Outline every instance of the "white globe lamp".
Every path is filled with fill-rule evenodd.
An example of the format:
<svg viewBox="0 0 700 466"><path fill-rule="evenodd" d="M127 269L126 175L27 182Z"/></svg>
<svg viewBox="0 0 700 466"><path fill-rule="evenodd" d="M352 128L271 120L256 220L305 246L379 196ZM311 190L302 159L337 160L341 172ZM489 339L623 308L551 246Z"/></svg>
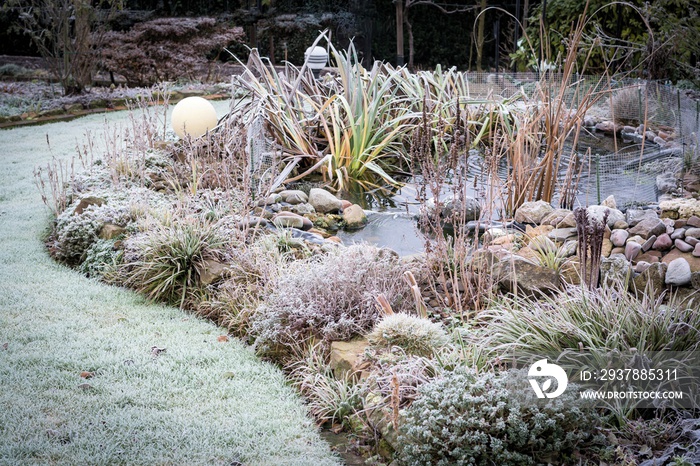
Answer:
<svg viewBox="0 0 700 466"><path fill-rule="evenodd" d="M325 67L328 60L328 53L325 48L318 46L310 47L306 50L304 55L305 61L307 65L312 71L315 78L318 79L320 76L320 71Z"/></svg>
<svg viewBox="0 0 700 466"><path fill-rule="evenodd" d="M176 104L172 112L171 121L172 127L176 134L181 138L188 136L195 138L199 137L205 134L216 126L218 121L216 111L212 104L204 98L198 97L187 97Z"/></svg>

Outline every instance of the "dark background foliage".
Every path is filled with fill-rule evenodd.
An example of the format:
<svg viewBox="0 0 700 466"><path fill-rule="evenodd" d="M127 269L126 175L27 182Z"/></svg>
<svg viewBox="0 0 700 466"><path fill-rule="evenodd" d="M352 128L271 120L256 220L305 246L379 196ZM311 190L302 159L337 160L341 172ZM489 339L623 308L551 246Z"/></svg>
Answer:
<svg viewBox="0 0 700 466"><path fill-rule="evenodd" d="M297 64L303 62L303 53L321 29L331 29L335 43L343 46L353 39L366 64L375 59L396 63L396 4L390 0L127 0L123 9L109 21L108 30L124 31L143 21L166 17L210 16L244 29L246 45L258 47L263 55L270 56L276 63L286 59ZM418 2L407 11L414 35L416 68L432 68L439 64L466 69L478 69L475 49L476 19L481 6L495 7L484 12L484 39L482 68L493 69L497 62L501 69L513 67L509 56L515 49L516 30L514 21L506 12L514 14L519 5L518 17L522 19L527 4L528 30L537 54L540 46L539 20L543 15L543 2L538 0L526 1L437 0ZM633 42L639 51L625 55L612 49L597 52L594 65L600 69L608 59L618 68L627 69L638 65L637 76L658 79L698 79L697 59L700 54L700 18L696 0L662 0L655 2L631 0L641 13L621 4L609 5L591 19L589 31L593 35L600 31L608 35L617 46ZM583 10L585 2L573 0L549 0L546 4L546 28L551 45L550 56L554 59L563 46L562 40ZM0 54L17 55L37 55L30 42L10 26L16 22L16 11L0 9ZM609 2L592 0L588 11L595 11ZM446 15L439 7L425 3L436 3L444 9L462 9L467 10ZM245 57L246 47L234 47L235 54ZM408 57L408 41L406 37L404 54ZM645 21L651 26L653 38L649 34Z"/></svg>

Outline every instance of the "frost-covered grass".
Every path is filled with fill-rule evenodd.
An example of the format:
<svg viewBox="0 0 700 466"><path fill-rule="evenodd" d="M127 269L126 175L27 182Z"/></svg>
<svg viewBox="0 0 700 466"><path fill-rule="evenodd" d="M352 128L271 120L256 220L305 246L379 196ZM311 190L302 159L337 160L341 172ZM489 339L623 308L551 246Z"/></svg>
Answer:
<svg viewBox="0 0 700 466"><path fill-rule="evenodd" d="M326 444L321 441L303 405L277 368L259 361L250 350L236 340L218 342L222 329L173 308L147 304L137 294L98 283L50 260L41 240L48 223L48 214L33 183L32 170L36 164L45 164L51 157L46 141L48 136L53 156L69 158L85 130L100 131L105 118L116 120L127 118L124 113L89 117L70 122L0 132L0 464L179 464L283 464L324 465L337 463ZM93 378L81 379L81 371L94 372ZM155 357L151 347L166 348ZM218 103L220 114L226 103Z"/></svg>

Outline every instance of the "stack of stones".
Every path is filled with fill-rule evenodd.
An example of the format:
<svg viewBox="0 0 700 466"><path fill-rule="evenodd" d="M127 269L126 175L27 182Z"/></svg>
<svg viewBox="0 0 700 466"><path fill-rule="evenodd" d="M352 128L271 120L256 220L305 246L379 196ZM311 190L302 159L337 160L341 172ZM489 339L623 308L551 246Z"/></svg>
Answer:
<svg viewBox="0 0 700 466"><path fill-rule="evenodd" d="M602 249L601 280L621 279L629 284L631 290L639 292L647 289L646 284L651 281L656 294L666 290L677 292L689 298L700 290L700 201L689 199L666 201L647 209L629 209L624 213L616 208L614 198L610 197L600 205L588 207L589 218L602 219L607 212L607 219ZM554 209L549 203L538 201L523 204L515 213L515 222L525 226L524 232L500 228L487 230L484 236L485 248L475 258L483 259L485 253L494 256L488 259L501 286L507 289L515 285L528 291L537 291L559 288L562 282L578 283L577 230L573 212L565 209ZM555 253L566 259L559 271L544 266L540 260L542 248L555 247ZM696 297L694 305L700 305L700 298Z"/></svg>
<svg viewBox="0 0 700 466"><path fill-rule="evenodd" d="M360 206L338 198L328 191L320 188L312 188L308 194L300 190L291 190L281 189L266 198L259 201L254 212L255 216L248 217L239 222L239 228L248 228L257 226L272 230L284 229L290 232L292 237L298 239L300 244L307 243L319 245L332 244L340 244L340 240L335 234L341 229L352 230L364 227L367 222L367 217L364 211Z"/></svg>

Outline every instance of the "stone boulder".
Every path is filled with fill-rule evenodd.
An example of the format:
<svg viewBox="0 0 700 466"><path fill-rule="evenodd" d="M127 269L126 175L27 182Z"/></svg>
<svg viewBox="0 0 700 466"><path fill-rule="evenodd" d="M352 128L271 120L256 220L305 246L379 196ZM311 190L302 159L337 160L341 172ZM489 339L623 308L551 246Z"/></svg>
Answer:
<svg viewBox="0 0 700 466"><path fill-rule="evenodd" d="M629 230L630 235L638 235L646 239L652 236L660 236L666 233L666 226L664 222L657 218L653 217L646 217Z"/></svg>
<svg viewBox="0 0 700 466"><path fill-rule="evenodd" d="M107 240L113 239L126 233L126 228L110 223L105 223L102 227L99 232L99 238Z"/></svg>
<svg viewBox="0 0 700 466"><path fill-rule="evenodd" d="M449 195L440 202L440 211L437 215L447 224L451 224L451 220L455 214L463 214L465 222L479 220L481 213L481 206L478 200L472 197L466 196L462 198L457 198L453 195ZM426 214L431 217L436 215L437 203L434 198L429 198L425 204Z"/></svg>
<svg viewBox="0 0 700 466"><path fill-rule="evenodd" d="M324 214L337 212L342 209L342 201L331 193L321 188L311 188L308 198L308 202L312 205L317 212Z"/></svg>
<svg viewBox="0 0 700 466"><path fill-rule="evenodd" d="M572 211L567 209L556 209L542 219L540 223L542 225L550 225L556 228L564 228L575 227L576 225L575 219Z"/></svg>
<svg viewBox="0 0 700 466"><path fill-rule="evenodd" d="M683 218L689 218L693 216L700 216L700 200L692 199L671 199L659 203L659 207L661 210L661 217L664 218L678 219Z"/></svg>
<svg viewBox="0 0 700 466"><path fill-rule="evenodd" d="M643 220L647 218L659 218L655 211L650 210L634 209L628 209L625 214L626 220L629 227L633 227Z"/></svg>
<svg viewBox="0 0 700 466"><path fill-rule="evenodd" d="M313 226L313 223L308 219L300 215L290 212L282 212L275 214L272 219L272 223L276 226L282 228L295 228L306 231L310 230Z"/></svg>
<svg viewBox="0 0 700 466"><path fill-rule="evenodd" d="M104 199L92 196L88 196L81 199L73 211L73 215L79 215L83 213L85 209L86 209L90 206L103 206L106 202Z"/></svg>
<svg viewBox="0 0 700 466"><path fill-rule="evenodd" d="M551 292L559 288L560 284L560 280L559 273L551 268L543 267L525 259L520 258L516 256L511 257L496 264L494 268L494 274L502 288L510 292L514 292L518 289L528 294L538 294Z"/></svg>
<svg viewBox="0 0 700 466"><path fill-rule="evenodd" d="M688 262L685 258L679 257L679 258L672 260L668 265L665 277L665 282L667 285L678 286L684 286L691 283L692 274L690 266Z"/></svg>
<svg viewBox="0 0 700 466"><path fill-rule="evenodd" d="M677 249L673 249L663 256L662 261L667 264L670 264L670 262L678 258L682 258L686 260L690 266L691 272L696 272L700 271L700 258L694 256L690 253L683 253Z"/></svg>
<svg viewBox="0 0 700 466"><path fill-rule="evenodd" d="M203 261L199 274L199 280L202 285L209 285L217 281L223 277L229 269L225 264L213 259L207 259Z"/></svg>
<svg viewBox="0 0 700 466"><path fill-rule="evenodd" d="M654 263L652 264L647 264L642 272L633 278L630 282L630 291L640 296L648 294L655 299L658 298L665 289L665 280L667 268L667 265L663 263Z"/></svg>
<svg viewBox="0 0 700 466"><path fill-rule="evenodd" d="M308 195L302 191L298 190L284 190L279 193L283 202L286 202L294 205L308 202Z"/></svg>
<svg viewBox="0 0 700 466"><path fill-rule="evenodd" d="M363 209L358 205L354 204L344 209L342 215L345 222L345 228L348 230L354 230L363 228L367 224L368 220L367 216Z"/></svg>
<svg viewBox="0 0 700 466"><path fill-rule="evenodd" d="M540 224L545 217L553 212L554 208L550 204L545 201L539 200L541 201L527 202L523 203L515 212L514 219L516 222L523 223Z"/></svg>
<svg viewBox="0 0 700 466"><path fill-rule="evenodd" d="M593 206L589 206L587 209L588 213L590 219L595 219L602 223L602 221L606 212L608 212L607 225L610 229L614 228L616 223L621 222L626 222L625 216L622 212L617 209L611 208L604 206L598 205Z"/></svg>
<svg viewBox="0 0 700 466"><path fill-rule="evenodd" d="M364 354L365 350L369 345L367 339L363 338L357 338L350 341L337 341L331 342L330 353L330 367L336 376L340 378L359 370L358 366Z"/></svg>

